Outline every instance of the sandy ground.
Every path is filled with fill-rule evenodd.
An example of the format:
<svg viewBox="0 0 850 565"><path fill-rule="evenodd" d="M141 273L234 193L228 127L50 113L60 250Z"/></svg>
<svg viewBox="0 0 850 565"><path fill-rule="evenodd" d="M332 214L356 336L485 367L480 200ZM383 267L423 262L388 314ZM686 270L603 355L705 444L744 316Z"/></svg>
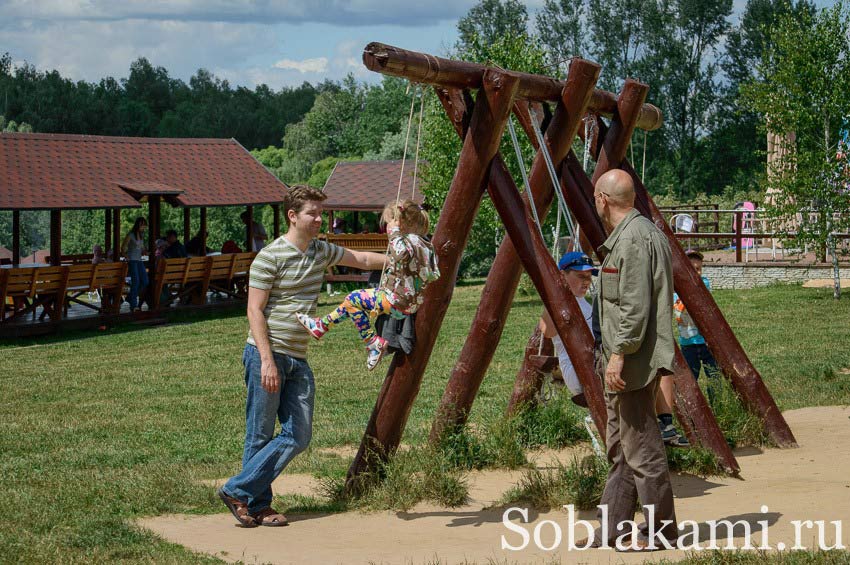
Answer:
<svg viewBox="0 0 850 565"><path fill-rule="evenodd" d="M522 538L502 525L502 509L485 509L515 483L521 472L492 471L470 475L470 504L453 510L421 504L409 512L349 513L326 515L289 515L290 527L240 529L228 513L205 516L163 516L141 520L139 524L167 540L231 561L239 560L250 563L428 563L439 559L441 563L504 561L511 563L629 563L661 558L676 559L686 554L679 550L642 554L622 554L607 550L568 551L566 541L568 526L567 513L560 509L544 513L529 509L529 523L524 525L531 534L544 519L556 522L565 533L560 547L552 551L538 550L533 541L521 552L500 549L503 534L509 544L519 544ZM835 539L834 520L850 523L850 407L819 407L789 411L784 414L801 446L797 449L760 451L752 448L736 451L744 479L708 478L674 474L673 481L678 519L699 521L701 546L708 546L706 520L743 520L751 525L753 545L762 544L762 524L766 522L769 546L794 546L795 530L792 520L826 520L826 542L831 545ZM317 482L309 476L283 475L274 486L276 492L311 493ZM569 460L570 452L538 454L537 465L547 466L555 456ZM817 532L803 528L802 544L809 548L816 547ZM545 523L540 530L544 546L554 542L553 525ZM736 547L743 546L744 524L735 527ZM850 545L850 532L842 533L843 544ZM591 520L593 513L583 512L578 517ZM580 527L576 537L583 537Z"/></svg>

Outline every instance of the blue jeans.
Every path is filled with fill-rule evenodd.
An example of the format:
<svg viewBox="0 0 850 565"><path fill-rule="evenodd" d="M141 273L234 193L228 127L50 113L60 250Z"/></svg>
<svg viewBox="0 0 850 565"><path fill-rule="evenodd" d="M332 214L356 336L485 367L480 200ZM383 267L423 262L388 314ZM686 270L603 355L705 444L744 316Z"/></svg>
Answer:
<svg viewBox="0 0 850 565"><path fill-rule="evenodd" d="M224 492L230 496L246 502L250 513L256 513L270 506L272 499L271 484L294 457L308 447L312 436L312 423L315 389L313 373L306 360L277 353L272 354L281 379L280 390L275 393L268 393L261 387L261 360L257 347L247 344L243 353L243 361L247 391L246 418L246 432L241 472L227 481L223 488ZM280 421L281 427L280 433L274 435L276 419Z"/></svg>
<svg viewBox="0 0 850 565"><path fill-rule="evenodd" d="M128 263L128 275L130 278L130 289L127 298L131 309L135 309L138 304L138 298L140 294L149 283L146 267L143 261L130 260Z"/></svg>
<svg viewBox="0 0 850 565"><path fill-rule="evenodd" d="M715 385L720 371L716 361L707 347L705 343L681 346L681 350L695 379L699 378L701 369L704 369L707 377L709 377L708 388L709 402L713 404L715 396Z"/></svg>

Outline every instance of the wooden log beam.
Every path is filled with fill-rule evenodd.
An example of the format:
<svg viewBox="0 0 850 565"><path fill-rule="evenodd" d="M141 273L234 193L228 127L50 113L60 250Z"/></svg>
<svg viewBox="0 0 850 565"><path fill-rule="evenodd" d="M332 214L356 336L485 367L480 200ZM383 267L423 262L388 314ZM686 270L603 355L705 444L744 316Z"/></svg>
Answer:
<svg viewBox="0 0 850 565"><path fill-rule="evenodd" d="M500 340L522 271L522 265L510 238L504 238L490 271L470 331L458 360L452 371L432 425L431 442L437 442L446 430L454 430L465 423L475 398ZM575 58L571 63L569 77L545 138L551 156L556 165L569 150L599 75L600 67L593 63ZM546 217L555 193L542 155L538 153L532 166L529 182L539 217ZM518 115L524 129L531 127L527 106L519 105ZM451 108L446 107L459 134L463 136L462 111L453 115ZM464 102L460 100L455 102L455 108ZM532 134L531 138L536 147L537 142Z"/></svg>
<svg viewBox="0 0 850 565"><path fill-rule="evenodd" d="M427 287L424 293L424 301L417 314L415 328L417 339L416 347L410 355L396 353L389 368L359 449L349 469L346 486L347 490L356 490L359 485L358 477L374 468L375 464L395 451L398 446L413 403L418 393L421 381L453 292L461 255L468 239L475 216L480 205L491 162L498 152L503 132L513 104L519 80L512 73L487 71L482 79L483 85L476 102L460 155L458 165L432 240L440 265L441 277Z"/></svg>
<svg viewBox="0 0 850 565"><path fill-rule="evenodd" d="M481 87L481 78L484 71L489 68L484 65L462 61L446 59L403 49L373 41L364 48L363 61L366 67L375 72L406 78L414 82L430 84L445 88L466 89L476 89ZM519 79L518 97L538 101L560 101L566 82L543 76L517 72ZM617 109L617 96L607 91L596 89L593 93L588 108L596 113L608 116L613 115ZM640 110L636 127L650 131L660 127L663 120L661 111L655 105L643 104Z"/></svg>

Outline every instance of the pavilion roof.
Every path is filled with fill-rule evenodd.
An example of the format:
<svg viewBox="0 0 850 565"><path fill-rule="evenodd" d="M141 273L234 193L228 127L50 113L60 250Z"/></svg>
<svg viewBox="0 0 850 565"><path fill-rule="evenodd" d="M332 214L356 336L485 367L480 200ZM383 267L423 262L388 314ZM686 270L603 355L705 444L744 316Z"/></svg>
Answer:
<svg viewBox="0 0 850 565"><path fill-rule="evenodd" d="M328 197L324 204L325 210L352 211L381 211L387 203L396 201L399 188L399 178L402 172L402 160L393 160L389 161L366 161L338 162L323 188L324 192ZM401 194L401 200L410 198L413 187L414 162L408 159L405 163ZM420 205L424 199L419 178L416 183L416 192L413 198ZM419 172L424 162L419 162Z"/></svg>
<svg viewBox="0 0 850 565"><path fill-rule="evenodd" d="M142 138L49 134L0 133L0 209L10 210L120 208L138 207L140 201L156 193L175 205L196 207L256 205L282 202L287 188L234 139Z"/></svg>

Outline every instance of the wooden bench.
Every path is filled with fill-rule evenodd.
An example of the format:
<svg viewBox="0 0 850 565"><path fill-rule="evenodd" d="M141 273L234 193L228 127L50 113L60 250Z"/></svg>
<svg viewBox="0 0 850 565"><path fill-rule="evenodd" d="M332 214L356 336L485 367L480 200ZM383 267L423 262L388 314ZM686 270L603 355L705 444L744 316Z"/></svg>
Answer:
<svg viewBox="0 0 850 565"><path fill-rule="evenodd" d="M161 306L163 290L168 290L166 305L178 298L185 300L188 296L193 304L200 304L204 302L209 283L209 270L210 264L209 257L158 259L156 268L153 291L153 309L157 309ZM176 292L172 291L172 287L179 287Z"/></svg>
<svg viewBox="0 0 850 565"><path fill-rule="evenodd" d="M232 297L244 298L247 293L247 280L251 264L256 255L253 251L208 257L211 261L210 270L210 280L209 289L220 292Z"/></svg>
<svg viewBox="0 0 850 565"><path fill-rule="evenodd" d="M35 312L38 306L42 306L46 314L54 321L60 319L63 307L69 272L68 267L35 267L31 268L16 268L0 270L0 322L9 321L25 315L29 312ZM11 298L14 305L12 315L6 318L6 306L7 298Z"/></svg>
<svg viewBox="0 0 850 565"><path fill-rule="evenodd" d="M68 265L87 264L85 263L91 264L93 259L93 254L90 253L86 254L78 254L60 255L60 264L64 265ZM51 263L52 256L47 256L45 260L47 263Z"/></svg>
<svg viewBox="0 0 850 565"><path fill-rule="evenodd" d="M379 253L385 253L388 245L388 238L386 234L325 234L319 237L330 243L352 250L359 251L369 251ZM370 276L370 272L349 272L342 274L335 272L333 268L329 268L324 280L329 283L353 282L362 283L368 283Z"/></svg>
<svg viewBox="0 0 850 565"><path fill-rule="evenodd" d="M66 316L69 303L75 303L102 313L117 314L120 308L120 301L127 274L128 264L124 262L107 262L95 265L89 264L72 265L67 267L69 272L66 291L68 295L65 302L65 310ZM101 297L101 306L97 307L93 304L80 300L80 295L97 291Z"/></svg>
<svg viewBox="0 0 850 565"><path fill-rule="evenodd" d="M325 234L319 238L324 239L328 242L349 249L359 251L364 251L385 252L388 245L388 238L386 234Z"/></svg>
<svg viewBox="0 0 850 565"><path fill-rule="evenodd" d="M246 293L248 272L256 252L240 253L203 257L158 259L153 286L153 309L159 308L163 301L163 291L167 289L166 303L170 303L178 298L185 300L188 296L193 304L203 304L206 300L206 294L211 289L236 297L244 297ZM178 287L175 293L172 287Z"/></svg>

